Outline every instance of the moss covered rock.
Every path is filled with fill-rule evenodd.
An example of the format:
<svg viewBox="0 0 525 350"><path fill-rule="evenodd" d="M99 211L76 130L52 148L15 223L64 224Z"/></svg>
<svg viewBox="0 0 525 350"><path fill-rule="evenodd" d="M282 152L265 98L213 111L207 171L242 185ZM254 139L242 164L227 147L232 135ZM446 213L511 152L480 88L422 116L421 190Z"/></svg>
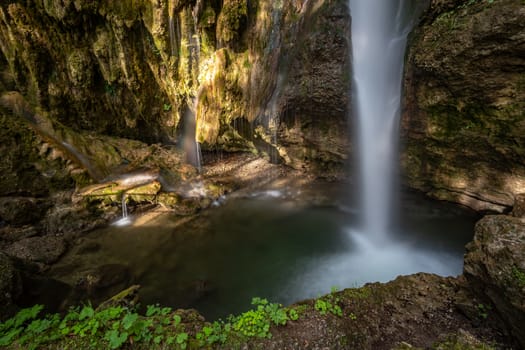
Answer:
<svg viewBox="0 0 525 350"><path fill-rule="evenodd" d="M505 211L512 206L515 194L522 192L525 187L525 92L524 87L525 61L523 57L525 46L525 4L518 0L503 0L499 1L454 1L434 2L422 24L415 32L412 38L407 61L405 108L402 123L403 152L402 161L408 185L422 190L437 198L459 202L480 210Z"/></svg>
<svg viewBox="0 0 525 350"><path fill-rule="evenodd" d="M522 347L525 346L525 336L523 332L525 328L525 222L523 218L500 215L498 216L487 216L477 223L474 240L467 245L467 251L465 258L464 274L469 279L477 293L489 300L495 305L496 310L507 323L514 335L520 342Z"/></svg>

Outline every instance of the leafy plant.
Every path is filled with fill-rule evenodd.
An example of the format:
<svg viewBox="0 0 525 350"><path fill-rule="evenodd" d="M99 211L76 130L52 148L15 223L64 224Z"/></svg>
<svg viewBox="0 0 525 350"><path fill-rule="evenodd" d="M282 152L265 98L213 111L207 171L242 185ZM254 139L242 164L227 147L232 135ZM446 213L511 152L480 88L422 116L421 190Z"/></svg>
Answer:
<svg viewBox="0 0 525 350"><path fill-rule="evenodd" d="M299 313L294 309L290 309L288 313L289 319L293 321L295 321L299 319Z"/></svg>
<svg viewBox="0 0 525 350"><path fill-rule="evenodd" d="M163 106L163 111L167 112L171 110L172 109L172 105L168 103L164 103Z"/></svg>
<svg viewBox="0 0 525 350"><path fill-rule="evenodd" d="M227 333L231 330L231 326L228 322L228 325L218 321L216 321L210 326L204 326L201 331L196 334L196 339L198 340L200 345L224 344L227 339Z"/></svg>
<svg viewBox="0 0 525 350"><path fill-rule="evenodd" d="M0 324L0 346L7 346L22 333L25 327L23 326L29 321L35 319L43 308L43 305L35 305L34 307L28 308L23 309L15 316L4 323Z"/></svg>
<svg viewBox="0 0 525 350"><path fill-rule="evenodd" d="M337 290L332 287L332 292L323 298L318 298L315 303L314 308L322 315L326 315L328 312L336 316L342 317L343 313L341 307L337 304L340 302L340 298L335 295L335 293Z"/></svg>
<svg viewBox="0 0 525 350"><path fill-rule="evenodd" d="M525 273L515 266L513 266L511 272L513 277L517 283L519 287L524 288L525 286Z"/></svg>
<svg viewBox="0 0 525 350"><path fill-rule="evenodd" d="M63 318L56 314L48 315L41 319L36 319L43 306L37 305L32 308L21 310L16 316L0 325L0 346L6 346L16 343L25 348L36 349L42 344L76 337L81 338L89 338L90 345L95 348L104 348L117 349L121 347L127 342L141 342L147 344L153 343L158 344L171 340L171 344L175 342L182 350L187 347L188 334L184 332L171 334L182 321L180 315L169 316L172 309L149 305L147 313L150 317L143 317L131 309L120 307L112 307L101 310L95 310L90 304L79 308L71 308Z"/></svg>
<svg viewBox="0 0 525 350"><path fill-rule="evenodd" d="M267 299L253 298L252 301L252 305L257 306L256 309L250 310L233 319L233 329L248 337L271 338L270 327L272 323L276 325L285 325L289 319L288 314L281 304L269 303Z"/></svg>
<svg viewBox="0 0 525 350"><path fill-rule="evenodd" d="M188 337L189 337L187 333L183 332L178 334L177 335L175 339L176 343L177 344L179 345L181 349L186 349L187 345Z"/></svg>
<svg viewBox="0 0 525 350"><path fill-rule="evenodd" d="M492 309L490 305L485 305L481 303L477 305L476 308L478 310L478 314L479 318L484 319L484 320L488 318L488 314L491 309Z"/></svg>
<svg viewBox="0 0 525 350"><path fill-rule="evenodd" d="M0 347L11 345L15 348L36 349L56 341L59 347L70 342L87 343L90 348L118 349L141 343L140 347L150 348L157 345L163 348L167 346L178 349L187 349L192 339L200 346L206 347L225 344L230 336L271 338L270 326L285 326L289 320L298 320L300 311L307 305L284 309L281 304L271 303L266 299L252 298L254 308L237 316L230 316L227 322L219 321L205 325L192 337L182 325L182 317L170 308L153 305L147 306L144 316L139 314L135 309L118 306L98 310L89 305L71 308L65 316L54 314L38 318L43 307L39 305L21 311L15 316L0 325ZM322 299L317 300L315 308L324 314L328 312L341 316L343 310L337 305L339 298L332 294Z"/></svg>

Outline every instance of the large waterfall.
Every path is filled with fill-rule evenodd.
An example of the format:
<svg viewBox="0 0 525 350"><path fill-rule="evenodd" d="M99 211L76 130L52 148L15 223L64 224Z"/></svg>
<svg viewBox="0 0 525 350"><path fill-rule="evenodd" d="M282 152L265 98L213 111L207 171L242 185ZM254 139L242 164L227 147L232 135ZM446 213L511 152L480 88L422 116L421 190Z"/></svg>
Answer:
<svg viewBox="0 0 525 350"><path fill-rule="evenodd" d="M404 56L408 36L420 9L425 1L419 0L349 0L352 21L353 109L358 121L358 137L360 180L363 228L367 236L381 242L386 235L389 227L394 206L393 185L396 181L395 165L397 161L397 131L399 122Z"/></svg>

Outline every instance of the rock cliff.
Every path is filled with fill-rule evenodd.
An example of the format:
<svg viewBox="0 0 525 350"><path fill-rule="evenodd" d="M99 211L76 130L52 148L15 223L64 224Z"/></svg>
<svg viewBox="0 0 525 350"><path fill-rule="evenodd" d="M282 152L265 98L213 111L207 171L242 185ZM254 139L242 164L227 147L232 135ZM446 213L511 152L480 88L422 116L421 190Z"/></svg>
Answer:
<svg viewBox="0 0 525 350"><path fill-rule="evenodd" d="M401 126L402 140L404 144L402 163L408 186L424 191L437 198L463 203L478 210L504 211L511 207L516 194L525 190L525 4L518 0L501 0L497 1L433 1L430 9L419 28L413 34L407 59L405 89L405 109Z"/></svg>
<svg viewBox="0 0 525 350"><path fill-rule="evenodd" d="M196 138L205 148L235 151L257 150L268 155L277 148L281 149L277 158L284 156L287 142L296 145L286 158L290 164L301 166L305 158L339 161L344 153L344 146L325 147L324 141L330 138L332 121L339 125L345 123L345 99L348 79L343 75L347 46L346 40L348 17L344 1L287 1L283 2L234 0L222 1L205 0L191 1L166 0L160 1L78 1L5 1L0 6L0 46L5 75L11 76L14 83L7 90L18 90L29 104L51 119L77 131L81 130L140 140L145 142L182 143L182 127L188 118L196 118ZM290 124L298 109L306 116L291 136L280 116L287 114ZM311 123L324 124L323 128L311 127ZM315 116L303 111L316 110ZM277 128L282 141L275 138Z"/></svg>

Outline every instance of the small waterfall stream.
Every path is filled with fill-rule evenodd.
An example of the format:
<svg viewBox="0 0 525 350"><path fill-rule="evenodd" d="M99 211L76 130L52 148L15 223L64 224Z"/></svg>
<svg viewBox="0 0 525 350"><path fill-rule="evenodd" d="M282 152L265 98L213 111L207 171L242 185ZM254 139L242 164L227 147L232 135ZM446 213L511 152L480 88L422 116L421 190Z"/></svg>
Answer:
<svg viewBox="0 0 525 350"><path fill-rule="evenodd" d="M362 224L364 233L378 243L385 240L391 223L391 216L395 209L393 184L397 182L395 178L397 157L397 138L400 113L402 79L404 66L404 59L407 37L413 26L425 1L409 0L349 0L352 22L353 99L354 112L358 121L358 145L359 151Z"/></svg>
<svg viewBox="0 0 525 350"><path fill-rule="evenodd" d="M202 168L202 156L200 144L196 139L196 98L194 98L190 100L192 104L187 106L183 117L183 122L182 147L185 153L186 161L196 167L199 173L201 172Z"/></svg>
<svg viewBox="0 0 525 350"><path fill-rule="evenodd" d="M122 213L122 217L116 221L111 224L114 226L122 227L126 226L131 225L133 221L131 217L129 215L127 205L127 194L123 192L121 200Z"/></svg>

